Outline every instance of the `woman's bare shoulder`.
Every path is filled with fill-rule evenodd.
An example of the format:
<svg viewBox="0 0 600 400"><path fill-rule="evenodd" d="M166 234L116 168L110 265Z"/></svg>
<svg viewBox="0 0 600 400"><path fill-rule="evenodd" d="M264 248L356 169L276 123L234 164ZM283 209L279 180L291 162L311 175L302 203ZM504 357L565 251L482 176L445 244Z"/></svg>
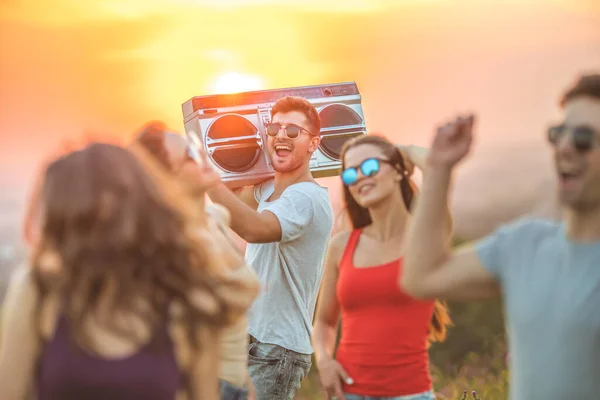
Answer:
<svg viewBox="0 0 600 400"><path fill-rule="evenodd" d="M346 247L352 232L347 230L346 230L335 233L331 238L329 245L329 252L330 256L339 263Z"/></svg>
<svg viewBox="0 0 600 400"><path fill-rule="evenodd" d="M352 231L348 230L344 230L338 232L332 236L330 242L330 246L340 247L343 249L346 245L352 233Z"/></svg>

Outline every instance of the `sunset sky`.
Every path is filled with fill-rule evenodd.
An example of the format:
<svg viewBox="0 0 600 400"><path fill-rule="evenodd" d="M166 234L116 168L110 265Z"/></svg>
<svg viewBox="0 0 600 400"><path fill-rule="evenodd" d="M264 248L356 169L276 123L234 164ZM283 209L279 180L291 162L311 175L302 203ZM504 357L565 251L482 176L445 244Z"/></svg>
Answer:
<svg viewBox="0 0 600 400"><path fill-rule="evenodd" d="M160 118L175 129L182 130L181 104L190 97L224 90L270 88L356 80L362 95L368 130L384 133L400 142L428 145L434 125L460 111L473 110L479 115L477 149L460 174L457 207L473 208L515 196L512 190L529 190L532 203L537 179L547 179L548 152L542 136L546 125L559 115L556 103L561 92L580 72L600 70L600 1L592 0L241 0L1 0L0 11L0 206L5 196L20 200L40 159L65 138L75 138L87 133L125 138L146 121ZM473 189L480 183L488 185L484 196Z"/></svg>

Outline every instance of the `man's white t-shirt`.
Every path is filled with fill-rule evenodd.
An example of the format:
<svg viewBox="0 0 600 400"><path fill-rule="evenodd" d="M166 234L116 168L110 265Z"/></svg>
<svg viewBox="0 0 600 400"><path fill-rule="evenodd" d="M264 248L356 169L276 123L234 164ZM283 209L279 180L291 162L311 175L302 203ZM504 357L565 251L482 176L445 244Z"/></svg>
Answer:
<svg viewBox="0 0 600 400"><path fill-rule="evenodd" d="M260 342L274 344L293 351L304 354L312 354L311 337L314 312L323 270L324 259L331 233L333 222L333 212L330 202L327 189L312 182L302 182L289 186L276 201L266 202L274 190L274 182L270 180L255 187L255 196L258 203L258 212L269 211L277 217L281 226L282 237L280 242L256 244L247 244L245 260L255 271L261 283L261 292L249 311L249 333Z"/></svg>

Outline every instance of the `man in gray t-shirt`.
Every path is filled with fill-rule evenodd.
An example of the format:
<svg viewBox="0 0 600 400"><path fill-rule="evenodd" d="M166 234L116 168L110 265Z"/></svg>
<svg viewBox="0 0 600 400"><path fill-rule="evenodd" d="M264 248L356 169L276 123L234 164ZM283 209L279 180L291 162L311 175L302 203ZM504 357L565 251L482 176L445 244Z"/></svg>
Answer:
<svg viewBox="0 0 600 400"><path fill-rule="evenodd" d="M228 209L231 215L231 228L247 243L246 260L256 272L262 285L262 291L249 313L249 330L251 341L248 353L250 374L259 400L292 399L311 366L312 349L310 339L313 316L323 270L324 257L333 224L333 213L326 189L318 185L312 177L309 166L311 156L320 144L320 120L315 107L305 99L294 97L284 97L275 103L271 111L271 122L266 126L268 137L266 147L275 173L274 178L255 187L241 188L235 194L220 182L207 191L210 198ZM215 180L208 172L204 177L205 181Z"/></svg>
<svg viewBox="0 0 600 400"><path fill-rule="evenodd" d="M514 399L590 399L600 397L600 286L600 239L590 243L569 239L568 224L532 219L523 219L504 227L475 245L481 264L498 282L505 296L505 305L511 353L511 394Z"/></svg>
<svg viewBox="0 0 600 400"><path fill-rule="evenodd" d="M260 342L273 344L298 353L309 355L313 352L310 340L314 311L323 270L324 257L332 227L332 212L327 190L311 182L302 182L289 186L278 200L268 201L273 192L275 182L270 181L256 187L256 198L259 204L258 212L267 211L273 213L281 223L282 237L279 242L261 244L249 243L246 250L246 260L254 269L263 285L261 294L252 307L249 314L249 333Z"/></svg>
<svg viewBox="0 0 600 400"><path fill-rule="evenodd" d="M553 222L536 219L522 219L502 227L476 244L453 252L449 248L445 221L449 188L453 168L469 151L472 137L473 117L460 118L438 129L429 153L429 168L425 171L422 191L407 238L407 251L400 283L407 292L418 298L444 298L458 300L482 299L503 293L511 352L510 363L510 399L517 400L595 399L599 397L600 387L600 74L582 77L563 97L564 123L549 129L548 138L553 148L561 202L565 207L566 222Z"/></svg>

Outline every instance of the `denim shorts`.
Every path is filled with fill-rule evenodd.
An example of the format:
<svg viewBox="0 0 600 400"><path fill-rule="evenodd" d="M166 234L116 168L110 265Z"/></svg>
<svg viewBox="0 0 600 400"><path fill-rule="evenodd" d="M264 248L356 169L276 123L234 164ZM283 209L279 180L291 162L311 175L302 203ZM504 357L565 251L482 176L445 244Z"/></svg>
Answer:
<svg viewBox="0 0 600 400"><path fill-rule="evenodd" d="M428 391L421 393L416 394L401 396L387 397L383 397L365 396L353 394L345 393L344 395L347 400L435 400L435 396L433 391Z"/></svg>
<svg viewBox="0 0 600 400"><path fill-rule="evenodd" d="M220 380L220 388L221 400L247 400L249 392L247 388L238 387L224 380Z"/></svg>

